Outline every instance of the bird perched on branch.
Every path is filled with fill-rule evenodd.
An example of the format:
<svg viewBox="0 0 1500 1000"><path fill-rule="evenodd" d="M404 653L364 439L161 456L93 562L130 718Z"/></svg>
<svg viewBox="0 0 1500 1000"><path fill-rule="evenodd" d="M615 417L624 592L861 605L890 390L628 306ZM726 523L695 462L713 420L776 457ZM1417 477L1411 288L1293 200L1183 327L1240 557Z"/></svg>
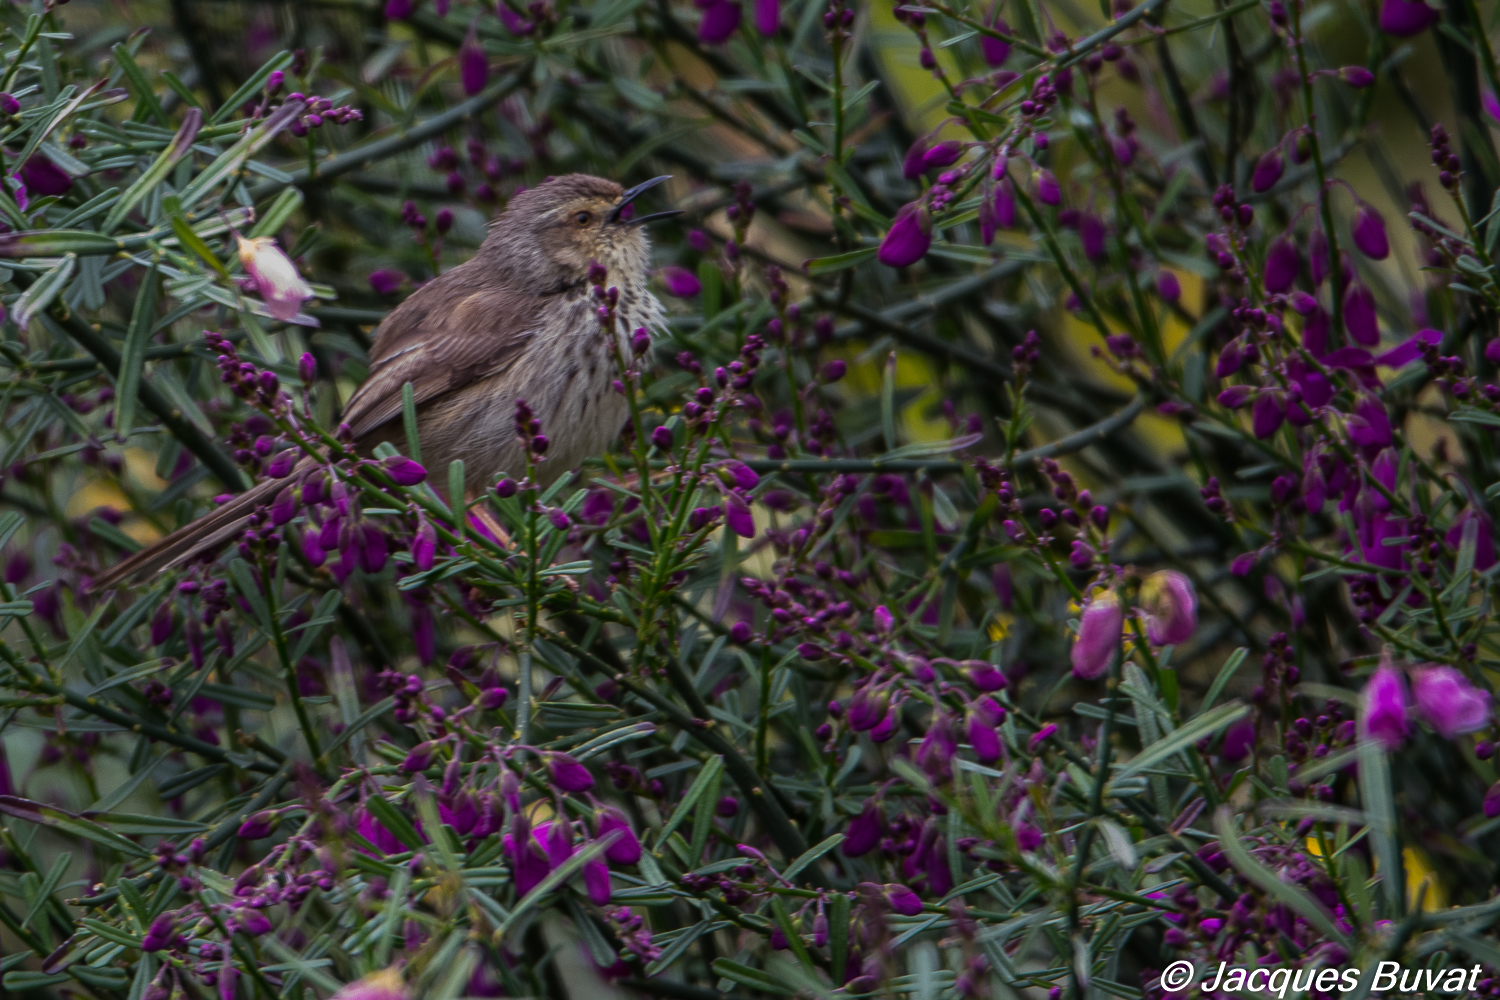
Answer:
<svg viewBox="0 0 1500 1000"><path fill-rule="evenodd" d="M584 174L557 176L513 197L474 257L429 282L400 304L382 323L371 351L370 375L348 401L342 416L362 454L384 442L405 445L402 386L413 385L421 453L431 467L441 470L457 459L464 460L466 493L472 498L503 475L525 467L514 423L516 401L525 400L542 423L550 443L547 463L536 474L546 483L607 447L620 431L629 412L624 397L612 389L617 369L596 315L589 270L595 262L607 269L609 283L619 289L616 334L627 357L631 330L658 326L662 307L647 287L649 248L642 224L679 214L674 211L632 218L634 199L668 178L658 177L627 190L611 181ZM269 479L100 574L91 587L96 592L125 580L180 566L219 548L241 534L251 513L270 501L287 480Z"/></svg>

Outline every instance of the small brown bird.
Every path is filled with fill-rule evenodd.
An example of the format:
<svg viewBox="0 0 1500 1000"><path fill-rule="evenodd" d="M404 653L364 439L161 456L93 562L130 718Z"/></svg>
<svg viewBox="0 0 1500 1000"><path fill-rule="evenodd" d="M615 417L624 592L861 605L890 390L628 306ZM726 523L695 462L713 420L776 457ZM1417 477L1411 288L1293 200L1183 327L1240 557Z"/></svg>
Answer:
<svg viewBox="0 0 1500 1000"><path fill-rule="evenodd" d="M421 287L382 322L372 349L370 374L346 404L342 417L364 454L387 441L404 448L402 387L413 384L423 461L433 470L445 470L455 458L465 461L465 489L471 498L505 474L518 475L525 465L514 423L516 400L528 402L551 443L538 477L547 483L604 449L619 433L629 412L625 399L612 388L617 368L598 323L588 270L595 260L608 270L608 283L619 288L617 336L627 357L631 330L659 326L662 308L647 286L649 248L642 224L678 214L675 210L633 219L627 209L641 193L668 179L661 176L629 189L596 176L573 174L550 179L513 197L474 257ZM90 587L97 592L127 579L176 567L217 549L240 535L255 508L269 503L288 480L267 480L99 575ZM447 483L440 471L430 481L443 493Z"/></svg>

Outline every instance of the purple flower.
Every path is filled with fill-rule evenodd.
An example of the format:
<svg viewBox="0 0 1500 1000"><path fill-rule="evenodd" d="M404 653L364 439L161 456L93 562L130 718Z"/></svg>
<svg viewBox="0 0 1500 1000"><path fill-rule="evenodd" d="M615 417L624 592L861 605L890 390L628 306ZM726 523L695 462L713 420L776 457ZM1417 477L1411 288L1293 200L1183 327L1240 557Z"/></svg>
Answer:
<svg viewBox="0 0 1500 1000"><path fill-rule="evenodd" d="M598 835L601 839L610 832L619 831L618 835L605 850L604 857L613 864L632 865L638 863L642 854L642 845L630 825L629 821L621 811L611 806L602 806L597 813L597 827Z"/></svg>
<svg viewBox="0 0 1500 1000"><path fill-rule="evenodd" d="M845 831L845 839L840 846L841 852L847 857L856 857L867 853L878 845L884 831L883 818L878 800L870 798L860 814L849 821Z"/></svg>
<svg viewBox="0 0 1500 1000"><path fill-rule="evenodd" d="M1371 206L1361 201L1356 210L1351 228L1353 241L1356 247L1366 256L1374 260L1383 260L1389 256L1389 244L1385 224L1381 215Z"/></svg>
<svg viewBox="0 0 1500 1000"><path fill-rule="evenodd" d="M1252 430L1257 438L1262 439L1269 437L1279 429L1285 419L1285 400L1279 391L1263 391L1258 395L1252 408Z"/></svg>
<svg viewBox="0 0 1500 1000"><path fill-rule="evenodd" d="M881 263L893 268L907 267L921 260L930 247L932 241L930 216L920 203L914 202L904 206L899 210L895 220L878 248L877 258Z"/></svg>
<svg viewBox="0 0 1500 1000"><path fill-rule="evenodd" d="M914 916L922 912L922 904L920 898L907 886L899 884L886 884L880 888L886 900L897 913L906 916Z"/></svg>
<svg viewBox="0 0 1500 1000"><path fill-rule="evenodd" d="M1469 510L1457 518L1445 536L1445 543L1456 549L1460 547L1467 522L1472 519L1476 521L1476 543L1474 561L1474 569L1481 572L1488 570L1496 561L1495 547L1491 522L1487 517Z"/></svg>
<svg viewBox="0 0 1500 1000"><path fill-rule="evenodd" d="M940 168L950 165L958 160L962 154L965 145L957 140L946 140L927 149L922 156L922 164L924 171Z"/></svg>
<svg viewBox="0 0 1500 1000"><path fill-rule="evenodd" d="M968 660L963 663L963 673L973 686L978 690L984 692L992 692L1000 690L1006 687L1008 682L1003 672L996 666L988 662L980 660Z"/></svg>
<svg viewBox="0 0 1500 1000"><path fill-rule="evenodd" d="M288 523L295 517L300 506L296 489L294 485L288 485L280 490L272 504L270 512L272 524L279 527Z"/></svg>
<svg viewBox="0 0 1500 1000"><path fill-rule="evenodd" d="M1147 631L1150 641L1157 645L1180 644L1190 639L1197 626L1197 600L1194 586L1186 575L1176 570L1161 570L1148 577L1141 585L1140 594L1143 607L1147 614Z"/></svg>
<svg viewBox="0 0 1500 1000"><path fill-rule="evenodd" d="M1229 409L1237 409L1244 405L1254 391L1253 387L1245 385L1235 385L1227 388L1218 395L1217 402Z"/></svg>
<svg viewBox="0 0 1500 1000"><path fill-rule="evenodd" d="M239 922L242 930L253 938L269 933L272 929L272 923L265 915L255 910L246 908L240 911Z"/></svg>
<svg viewBox="0 0 1500 1000"><path fill-rule="evenodd" d="M1444 738L1451 740L1460 735L1479 730L1488 725L1490 717L1489 692L1473 687L1461 672L1452 666L1437 664L1425 664L1413 668L1412 694L1418 714Z"/></svg>
<svg viewBox="0 0 1500 1000"><path fill-rule="evenodd" d="M505 29L512 34L518 36L525 36L531 34L535 29L535 24L524 19L508 6L505 0L501 0L496 6L496 12Z"/></svg>
<svg viewBox="0 0 1500 1000"><path fill-rule="evenodd" d="M738 493L731 491L725 494L724 512L726 525L740 537L750 539L755 537L756 530L753 514L747 502Z"/></svg>
<svg viewBox="0 0 1500 1000"><path fill-rule="evenodd" d="M1398 346L1374 357L1373 364L1398 368L1422 356L1425 345L1430 344L1436 346L1442 342L1442 332L1434 329L1422 329Z"/></svg>
<svg viewBox="0 0 1500 1000"><path fill-rule="evenodd" d="M1482 806L1484 815L1488 818L1500 817L1500 781L1498 781L1488 789L1484 797Z"/></svg>
<svg viewBox="0 0 1500 1000"><path fill-rule="evenodd" d="M430 766L435 750L433 741L425 741L416 745L408 754L401 765L401 769L409 774L424 771Z"/></svg>
<svg viewBox="0 0 1500 1000"><path fill-rule="evenodd" d="M1106 258L1106 237L1107 233L1104 223L1096 216L1090 213L1086 213L1080 217L1078 229L1081 243L1086 257L1097 264Z"/></svg>
<svg viewBox="0 0 1500 1000"><path fill-rule="evenodd" d="M252 815L245 820L237 831L237 836L243 840L259 840L270 836L275 827L278 817L274 811L263 810Z"/></svg>
<svg viewBox="0 0 1500 1000"><path fill-rule="evenodd" d="M1409 733L1408 704L1405 681L1394 666L1387 662L1379 667L1367 683L1362 693L1358 720L1361 737L1378 741L1388 752L1399 748Z"/></svg>
<svg viewBox="0 0 1500 1000"><path fill-rule="evenodd" d="M1101 590L1082 611L1079 632L1070 654L1073 675L1086 680L1096 679L1107 672L1120 640L1124 616L1121 604L1113 591Z"/></svg>
<svg viewBox="0 0 1500 1000"><path fill-rule="evenodd" d="M301 312L303 302L313 297L312 289L302 278L292 261L277 245L273 237L259 237L249 240L236 235L239 259L246 272L254 282L268 313L275 319L283 321L291 320Z"/></svg>
<svg viewBox="0 0 1500 1000"><path fill-rule="evenodd" d="M1013 184L1007 177L1000 180L996 187L994 198L995 221L999 228L1012 228L1015 224L1017 211Z"/></svg>
<svg viewBox="0 0 1500 1000"><path fill-rule="evenodd" d="M1379 343L1379 331L1374 299L1370 290L1362 282L1352 281L1346 291L1343 304L1345 325L1352 340L1359 344L1373 346Z"/></svg>
<svg viewBox="0 0 1500 1000"><path fill-rule="evenodd" d="M1357 89L1363 89L1373 84L1375 77L1370 70L1362 66L1354 65L1342 67L1338 72L1339 78L1347 84Z"/></svg>
<svg viewBox="0 0 1500 1000"><path fill-rule="evenodd" d="M1082 571L1089 569L1093 564L1097 554L1093 547L1080 539L1075 538L1071 544L1070 555L1070 562L1075 570Z"/></svg>
<svg viewBox="0 0 1500 1000"><path fill-rule="evenodd" d="M1156 284L1157 293L1162 300L1168 303L1175 303L1180 300L1181 292L1180 281L1172 271L1164 269L1157 273Z"/></svg>
<svg viewBox="0 0 1500 1000"><path fill-rule="evenodd" d="M147 952L163 951L170 946L175 936L175 924L173 916L169 914L162 914L153 921L141 944L141 950Z"/></svg>
<svg viewBox="0 0 1500 1000"><path fill-rule="evenodd" d="M487 56L477 37L477 29L478 17L471 24L457 55L461 85L466 95L473 96L483 90L489 79L489 65Z"/></svg>
<svg viewBox="0 0 1500 1000"><path fill-rule="evenodd" d="M901 721L901 715L898 705L894 703L883 719L868 732L873 743L883 743L890 739L895 733Z"/></svg>
<svg viewBox="0 0 1500 1000"><path fill-rule="evenodd" d="M1289 232L1274 241L1268 249L1265 263L1264 284L1266 291L1270 293L1281 293L1291 288L1301 270L1302 263L1299 251Z"/></svg>
<svg viewBox="0 0 1500 1000"><path fill-rule="evenodd" d="M1362 395L1355 404L1354 411L1348 419L1347 424L1351 441L1362 449L1380 449L1393 444L1393 435L1388 413L1382 401L1373 395Z"/></svg>
<svg viewBox="0 0 1500 1000"><path fill-rule="evenodd" d="M388 558L388 544L384 533L375 525L367 523L359 526L358 546L360 567L368 574L375 574L383 570Z"/></svg>
<svg viewBox="0 0 1500 1000"><path fill-rule="evenodd" d="M867 685L855 692L848 705L847 717L850 728L856 732L870 730L886 716L890 706L889 695L885 688L874 685Z"/></svg>
<svg viewBox="0 0 1500 1000"><path fill-rule="evenodd" d="M277 479L285 478L291 473L299 456L298 449L294 448L287 448L275 454L265 468L266 475L270 478Z"/></svg>
<svg viewBox="0 0 1500 1000"><path fill-rule="evenodd" d="M609 903L612 893L609 870L604 860L597 858L583 865L582 875L586 891L591 901L598 906L603 906Z"/></svg>
<svg viewBox="0 0 1500 1000"><path fill-rule="evenodd" d="M419 521L417 530L414 535L411 546L411 552L414 564L417 570L424 572L431 569L435 562L437 539L435 527L423 516Z"/></svg>
<svg viewBox="0 0 1500 1000"><path fill-rule="evenodd" d="M387 0L384 9L386 20L396 21L409 19L414 9L414 0Z"/></svg>
<svg viewBox="0 0 1500 1000"><path fill-rule="evenodd" d="M893 616L886 606L880 605L873 610L872 617L875 628L883 634L889 634L893 628L894 622Z"/></svg>
<svg viewBox="0 0 1500 1000"><path fill-rule="evenodd" d="M1233 723L1226 729L1219 755L1227 762L1233 763L1245 758L1253 750L1255 735L1255 723L1253 717L1248 715Z"/></svg>
<svg viewBox="0 0 1500 1000"><path fill-rule="evenodd" d="M1028 751L1035 754L1038 748L1041 746L1058 731L1058 726L1054 723L1048 723L1042 727L1032 736L1028 742Z"/></svg>
<svg viewBox="0 0 1500 1000"><path fill-rule="evenodd" d="M1032 177L1033 187L1039 200L1044 204L1055 207L1061 204L1061 189L1056 177L1051 171L1044 168L1037 168L1034 172Z"/></svg>
<svg viewBox="0 0 1500 1000"><path fill-rule="evenodd" d="M1007 60L1011 50L1011 44L1000 39L982 35L980 39L982 53L987 64L993 67L1002 66ZM1008 35L1013 34L1010 26L998 14L999 5L997 2L994 19L991 24L998 32Z"/></svg>
<svg viewBox="0 0 1500 1000"><path fill-rule="evenodd" d="M1273 187L1280 179L1284 172L1284 160L1279 146L1264 153L1258 160L1252 174L1251 185L1253 192L1262 193Z"/></svg>
<svg viewBox="0 0 1500 1000"><path fill-rule="evenodd" d="M665 452L673 447L674 437L670 428L663 425L654 428L651 434L651 441L654 447Z"/></svg>
<svg viewBox="0 0 1500 1000"><path fill-rule="evenodd" d="M36 154L29 158L20 168L19 173L29 192L34 195L47 196L60 196L67 193L73 187L73 178L55 165L52 161L42 154Z"/></svg>
<svg viewBox="0 0 1500 1000"><path fill-rule="evenodd" d="M162 645L171 637L175 622L175 604L170 600L161 604L153 615L150 625L150 644L154 646Z"/></svg>
<svg viewBox="0 0 1500 1000"><path fill-rule="evenodd" d="M847 365L844 360L836 358L824 363L819 372L819 380L827 385L840 381L847 372Z"/></svg>
<svg viewBox="0 0 1500 1000"><path fill-rule="evenodd" d="M0 92L0 113L7 115L16 115L20 110L20 105L18 100L9 92Z"/></svg>
<svg viewBox="0 0 1500 1000"><path fill-rule="evenodd" d="M903 160L903 176L908 180L915 180L925 172L924 158L929 147L926 137L921 137L914 141L905 154Z"/></svg>
<svg viewBox="0 0 1500 1000"><path fill-rule="evenodd" d="M979 762L987 764L1000 760L1002 754L1001 742L995 728L978 712L972 710L967 714L966 727L966 736Z"/></svg>
<svg viewBox="0 0 1500 1000"><path fill-rule="evenodd" d="M586 791L594 786L594 778L585 765L569 754L558 752L550 752L544 755L544 762L554 785L561 790L567 792L577 792Z"/></svg>
<svg viewBox="0 0 1500 1000"><path fill-rule="evenodd" d="M780 0L755 0L754 13L756 30L765 37L773 37L777 34L780 24Z"/></svg>
<svg viewBox="0 0 1500 1000"><path fill-rule="evenodd" d="M1439 12L1420 0L1383 0L1379 18L1379 27L1385 33L1399 37L1410 37L1418 34L1430 27L1438 18Z"/></svg>
<svg viewBox="0 0 1500 1000"><path fill-rule="evenodd" d="M721 468L730 477L724 481L741 490L752 490L759 484L760 476L749 466L742 462L730 459L722 463Z"/></svg>
<svg viewBox="0 0 1500 1000"><path fill-rule="evenodd" d="M409 458L399 455L395 455L382 460L382 464L386 472L399 486L413 486L419 484L427 478L427 472L423 466Z"/></svg>
<svg viewBox="0 0 1500 1000"><path fill-rule="evenodd" d="M699 294L701 290L701 284L695 274L681 267L675 266L668 266L661 269L659 274L669 295L680 298L690 298Z"/></svg>
<svg viewBox="0 0 1500 1000"><path fill-rule="evenodd" d="M742 10L739 3L731 0L716 0L704 9L698 32L699 40L707 44L715 45L725 43L738 29L742 16Z"/></svg>

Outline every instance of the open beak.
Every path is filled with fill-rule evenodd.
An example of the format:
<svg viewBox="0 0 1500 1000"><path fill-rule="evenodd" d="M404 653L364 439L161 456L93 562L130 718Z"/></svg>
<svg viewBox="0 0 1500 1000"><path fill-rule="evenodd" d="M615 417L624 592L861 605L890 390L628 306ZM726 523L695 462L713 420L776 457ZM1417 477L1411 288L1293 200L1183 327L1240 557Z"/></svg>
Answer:
<svg viewBox="0 0 1500 1000"><path fill-rule="evenodd" d="M683 214L683 210L669 210L630 220L627 224L633 226L642 226L656 221L660 221L675 217Z"/></svg>
<svg viewBox="0 0 1500 1000"><path fill-rule="evenodd" d="M651 179L626 190L623 194L620 201L611 211L608 217L608 222L619 222L621 212L643 193L664 182L671 179L671 175L663 175ZM653 215L645 219L631 220L633 224L640 224L650 219L657 218L661 215Z"/></svg>

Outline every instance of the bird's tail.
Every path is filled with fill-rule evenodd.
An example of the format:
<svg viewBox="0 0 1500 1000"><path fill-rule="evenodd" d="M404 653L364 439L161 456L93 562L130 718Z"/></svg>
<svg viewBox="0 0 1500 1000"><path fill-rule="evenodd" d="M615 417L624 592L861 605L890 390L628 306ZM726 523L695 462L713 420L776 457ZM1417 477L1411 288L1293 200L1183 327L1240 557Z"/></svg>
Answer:
<svg viewBox="0 0 1500 1000"><path fill-rule="evenodd" d="M269 503L278 489L295 480L268 479L193 522L177 530L104 571L94 578L89 589L93 592L100 592L132 579L143 578L185 564L207 553L215 551L236 537L245 527L249 517L258 506Z"/></svg>

